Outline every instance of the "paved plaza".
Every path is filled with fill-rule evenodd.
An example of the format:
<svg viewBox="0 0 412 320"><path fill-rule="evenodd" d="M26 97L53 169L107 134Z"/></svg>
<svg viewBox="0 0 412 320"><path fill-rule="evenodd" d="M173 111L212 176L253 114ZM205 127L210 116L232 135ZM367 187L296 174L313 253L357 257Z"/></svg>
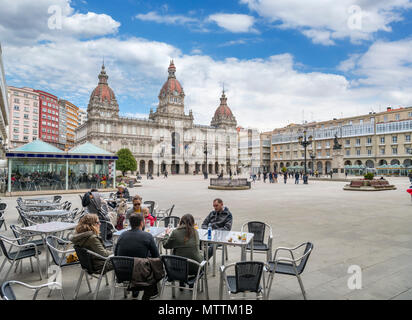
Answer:
<svg viewBox="0 0 412 320"><path fill-rule="evenodd" d="M169 176L168 180L162 177L151 180L143 179L143 187L129 189L131 195L140 194L144 200L156 200L160 208L167 208L175 204L173 215L181 216L190 212L196 219L203 219L212 209L212 199L220 197L232 213L234 218L232 230L239 231L243 223L252 220L264 221L272 226L274 234L273 248L281 246L292 247L308 240L314 244L314 248L302 277L308 299L412 299L412 235L410 230L412 223L412 203L410 197L406 192L409 182L407 178L389 178L390 183L395 184L398 190L378 192L365 192L343 191L344 182L310 181L308 185L295 185L293 179L289 179L287 183L270 184L259 181L252 185L252 189L243 191L220 191L207 189L208 181L199 176ZM302 295L296 278L276 274L269 299L302 299ZM72 266L63 270L63 286L66 297L72 298L80 272L79 266ZM9 277L32 284L41 284L35 263L35 272L31 274L29 262L25 261L22 274L12 272ZM349 278L348 269L352 265L359 265L362 269L362 290L350 290L347 284ZM1 199L9 205L5 216L8 225L17 223L16 198ZM210 299L218 299L219 276L213 277L209 275ZM240 248L230 247L228 264L240 260ZM81 207L79 195L64 195L62 201L70 200L73 204L72 208ZM88 292L85 280L80 290L79 299L93 299ZM110 289L102 283L99 299L109 299ZM177 291L177 299L190 299L190 294ZM171 299L171 289L166 289L164 299ZM39 299L46 299L48 293L46 289L39 295ZM264 260L265 254L255 254L255 260ZM116 299L123 299L123 291L117 290ZM61 299L56 291L49 299ZM42 267L45 263L44 249L41 256ZM10 229L5 233L3 228L1 234L11 235ZM23 296L28 293L16 288ZM216 260L220 263L220 251ZM92 287L97 283L93 279ZM1 278L6 273L4 269Z"/></svg>

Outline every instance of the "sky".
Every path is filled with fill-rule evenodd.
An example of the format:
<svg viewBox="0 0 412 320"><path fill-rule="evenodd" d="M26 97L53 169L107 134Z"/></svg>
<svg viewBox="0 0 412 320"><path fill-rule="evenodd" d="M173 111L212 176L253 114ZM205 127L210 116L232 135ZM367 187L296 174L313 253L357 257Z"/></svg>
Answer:
<svg viewBox="0 0 412 320"><path fill-rule="evenodd" d="M387 107L412 107L412 0L241 0L209 1L71 0L0 0L0 40L8 85L20 87L26 86L50 92L83 108L87 108L91 92L96 86L103 59L109 76L109 84L116 94L121 113L128 116L147 117L151 108L156 109L160 89L166 80L169 62L172 58L177 69L176 76L184 88L186 113L192 109L196 123L209 125L217 106L224 85L229 105L237 120L239 126L259 129L263 131L305 121L318 121L382 111Z"/></svg>

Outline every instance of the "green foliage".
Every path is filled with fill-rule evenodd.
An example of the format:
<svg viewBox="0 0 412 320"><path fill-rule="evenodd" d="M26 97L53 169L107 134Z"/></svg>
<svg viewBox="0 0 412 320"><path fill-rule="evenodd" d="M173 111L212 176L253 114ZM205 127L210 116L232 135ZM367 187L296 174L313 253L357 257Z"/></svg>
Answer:
<svg viewBox="0 0 412 320"><path fill-rule="evenodd" d="M371 172L367 173L364 175L364 177L367 181L368 180L373 180L374 176L375 175Z"/></svg>
<svg viewBox="0 0 412 320"><path fill-rule="evenodd" d="M284 173L288 170L287 169L286 167L282 167L281 171Z"/></svg>
<svg viewBox="0 0 412 320"><path fill-rule="evenodd" d="M137 169L137 162L130 150L126 148L122 148L124 149L120 149L117 153L117 155L119 158L116 163L116 168L122 172L123 176L124 176L127 171L136 171Z"/></svg>

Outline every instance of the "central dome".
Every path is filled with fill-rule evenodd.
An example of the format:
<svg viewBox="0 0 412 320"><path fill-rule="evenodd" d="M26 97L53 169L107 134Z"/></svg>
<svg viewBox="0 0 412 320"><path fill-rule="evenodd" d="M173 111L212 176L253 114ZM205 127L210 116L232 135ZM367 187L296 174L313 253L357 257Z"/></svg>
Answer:
<svg viewBox="0 0 412 320"><path fill-rule="evenodd" d="M109 102L115 99L115 95L113 91L109 86L107 81L108 79L108 75L107 75L105 70L105 66L103 65L100 73L98 77L99 81L98 85L93 91L90 98L91 100L97 97L100 102L107 101Z"/></svg>
<svg viewBox="0 0 412 320"><path fill-rule="evenodd" d="M167 80L162 87L160 91L159 96L164 96L170 93L171 94L181 95L184 94L183 88L180 83L176 78L175 74L176 70L173 60L170 63L168 70L169 75Z"/></svg>

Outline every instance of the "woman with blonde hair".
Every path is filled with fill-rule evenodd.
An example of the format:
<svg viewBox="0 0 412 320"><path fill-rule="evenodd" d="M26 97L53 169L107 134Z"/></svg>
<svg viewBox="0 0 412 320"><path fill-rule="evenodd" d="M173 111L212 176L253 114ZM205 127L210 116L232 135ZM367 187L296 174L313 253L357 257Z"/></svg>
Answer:
<svg viewBox="0 0 412 320"><path fill-rule="evenodd" d="M76 226L75 233L71 240L73 244L82 248L87 249L96 253L104 257L108 257L112 253L103 247L103 242L99 235L100 233L100 222L98 216L95 214L85 214L79 221L78 225ZM96 272L100 272L104 265L105 261L93 256L92 259L93 266ZM106 270L112 269L112 265L107 265Z"/></svg>

